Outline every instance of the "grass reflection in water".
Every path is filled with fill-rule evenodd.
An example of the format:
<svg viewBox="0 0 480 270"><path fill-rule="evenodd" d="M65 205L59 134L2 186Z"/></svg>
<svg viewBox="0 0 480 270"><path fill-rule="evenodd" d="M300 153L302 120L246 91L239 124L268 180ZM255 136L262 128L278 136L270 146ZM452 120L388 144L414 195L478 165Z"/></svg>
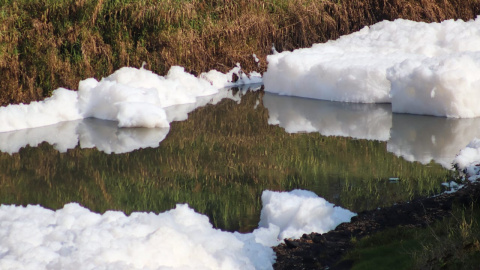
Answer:
<svg viewBox="0 0 480 270"><path fill-rule="evenodd" d="M200 108L190 114L187 121L172 123L170 132L158 148L143 149L124 154L106 154L93 149L82 149L78 147L61 154L51 146L45 143L36 148L27 147L12 155L0 152L0 204L39 204L56 210L69 202L78 202L94 211L101 212L112 209L126 212L139 211L161 212L172 208L178 203L187 203L197 211L209 216L214 226L228 230L250 231L257 226L261 207L260 195L263 190L289 190L297 188L311 190L331 202L356 212L390 205L396 202L408 200L415 196L440 192L440 183L450 177L451 172L436 164L423 165L406 161L386 151L386 142L350 139L343 137L326 137L317 133L287 134L281 127L268 125L268 110L262 106L263 92L248 92L239 104L231 100ZM400 177L401 181L395 184L389 183L388 177Z"/></svg>

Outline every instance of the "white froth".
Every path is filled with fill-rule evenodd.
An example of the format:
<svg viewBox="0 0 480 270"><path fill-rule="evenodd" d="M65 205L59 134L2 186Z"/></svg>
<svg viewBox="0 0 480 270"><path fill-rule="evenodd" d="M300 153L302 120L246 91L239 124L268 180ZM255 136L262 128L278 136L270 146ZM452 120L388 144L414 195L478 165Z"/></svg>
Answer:
<svg viewBox="0 0 480 270"><path fill-rule="evenodd" d="M160 214L135 212L129 216L117 211L108 211L103 214L94 213L75 203L66 204L63 209L52 211L39 206L0 206L0 269L9 269L169 269L271 269L276 257L271 247L278 244L283 237L299 237L302 233L325 232L332 229L341 222L348 221L354 214L348 211L332 205L308 191L295 190L291 192L277 192L265 191L262 196L264 208L260 225L268 225L246 234L226 232L213 228L206 216L196 213L186 205L177 205L175 209Z"/></svg>
<svg viewBox="0 0 480 270"><path fill-rule="evenodd" d="M445 116L455 118L468 118L480 116L480 106L476 103L480 98L480 52L475 53L469 52L470 53L454 54L432 58L426 58L422 60L406 60L400 64L396 65L389 70L388 78L392 84L391 95L392 93L392 111L400 113L408 113L425 114L437 116Z"/></svg>
<svg viewBox="0 0 480 270"><path fill-rule="evenodd" d="M94 118L89 118L81 120L61 122L56 124L34 128L24 129L6 132L0 132L0 151L12 154L19 152L20 149L28 145L33 147L38 146L41 142L46 142L54 146L54 148L62 152L75 148L78 144L82 148L96 148L100 151L119 154L133 151L137 149L152 147L157 147L165 138L169 131L169 127L157 128L153 128L147 121L155 122L159 119L166 119L167 124L174 121L182 121L188 119L188 113L200 107L210 104L216 104L224 99L230 99L236 102L240 102L242 96L250 87L245 86L244 90L235 92L229 89L223 90L213 95L200 97L193 103L170 106L160 110L161 118L157 118L154 113L143 115L149 112L149 104L145 104L136 106L125 106L125 112L121 104L118 114L120 122L99 120ZM123 124L124 118L130 121L138 119L137 126L140 121L144 127L138 128L119 128L127 125ZM153 106L152 111L158 108ZM255 90L257 85L252 85Z"/></svg>
<svg viewBox="0 0 480 270"><path fill-rule="evenodd" d="M90 78L80 81L78 92L60 88L53 91L53 96L42 101L4 107L0 107L0 132L4 132L50 125L65 121L68 121L91 117L106 120L116 121L119 127L133 127L164 128L169 127L169 117L165 111L166 107L185 104L195 104L199 98L219 93L220 89L225 87L246 84L261 83L262 79L260 74L253 72L248 75L243 73L239 66L224 74L214 70L196 77L184 71L184 67L172 66L166 76L160 76L148 70L125 67L118 70L109 76L98 81L94 78ZM234 73L238 78L237 82L233 80Z"/></svg>
<svg viewBox="0 0 480 270"><path fill-rule="evenodd" d="M51 125L63 121L68 121L80 119L83 117L79 112L77 102L77 93L63 88L59 88L53 92L53 95L43 101L37 102L33 102L27 105L25 104L11 105L4 107L0 107L0 132L23 129L33 127Z"/></svg>
<svg viewBox="0 0 480 270"><path fill-rule="evenodd" d="M93 213L77 204L67 204L64 208L56 211L47 210L39 206L18 207L14 206L0 206L0 224L1 252L0 269L175 269L265 269L266 264L271 269L273 250L253 242L243 242L230 233L214 229L205 216L196 213L186 205L179 205L174 209L158 215L151 213L136 213L126 216L122 212L109 211L102 215ZM247 256L249 248L259 248L268 249L263 255L269 255L253 261Z"/></svg>
<svg viewBox="0 0 480 270"><path fill-rule="evenodd" d="M459 170L467 174L470 180L476 180L480 178L480 139L475 138L463 149L460 152L455 159L454 163Z"/></svg>
<svg viewBox="0 0 480 270"><path fill-rule="evenodd" d="M264 191L262 195L262 202L263 206L259 226L264 228L279 227L278 239L291 238L300 238L303 234L313 232L324 233L333 229L341 223L348 222L355 214L347 210L340 207L336 207L324 199L319 197L313 192L302 190L294 190L290 192L280 192Z"/></svg>
<svg viewBox="0 0 480 270"><path fill-rule="evenodd" d="M422 23L399 19L392 22L384 21L363 29L357 32L323 44L316 44L310 48L275 54L268 56L268 69L264 76L265 90L275 93L335 101L369 103L378 103L391 102L394 112L465 118L480 116L480 108L474 101L480 99L480 61L480 19L468 22L451 20L440 23Z"/></svg>

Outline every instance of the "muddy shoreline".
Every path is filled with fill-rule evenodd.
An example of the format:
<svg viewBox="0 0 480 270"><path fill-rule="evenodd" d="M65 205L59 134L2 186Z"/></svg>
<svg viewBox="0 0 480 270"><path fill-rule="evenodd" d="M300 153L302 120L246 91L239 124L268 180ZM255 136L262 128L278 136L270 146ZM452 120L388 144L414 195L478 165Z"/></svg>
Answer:
<svg viewBox="0 0 480 270"><path fill-rule="evenodd" d="M419 228L424 227L447 216L451 213L453 205L464 206L470 205L475 199L480 197L480 182L473 183L467 182L463 188L454 193L446 193L433 197L415 199L410 202L402 203L386 208L361 212L348 223L341 223L336 229L324 234L313 233L309 234L304 234L302 238L297 240L285 240L285 243L274 248L277 258L273 269L350 269L354 261L340 261L349 249L353 248L351 240L354 236L357 240L364 237L386 229L400 226L412 228Z"/></svg>

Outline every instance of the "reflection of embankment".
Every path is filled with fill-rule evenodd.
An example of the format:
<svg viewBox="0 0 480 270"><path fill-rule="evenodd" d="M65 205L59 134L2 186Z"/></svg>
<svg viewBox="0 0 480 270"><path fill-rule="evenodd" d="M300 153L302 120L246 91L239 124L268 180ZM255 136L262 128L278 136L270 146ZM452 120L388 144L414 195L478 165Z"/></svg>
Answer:
<svg viewBox="0 0 480 270"><path fill-rule="evenodd" d="M390 105L384 104L357 104L333 102L310 99L282 96L266 93L264 97L264 104L269 110L269 124L278 125L290 133L309 132L317 132L326 136L340 136L372 140L387 141L387 150L411 162L416 161L426 164L433 160L446 168L451 168L453 159L471 140L480 134L480 118L464 119L458 119L402 114L392 114Z"/></svg>

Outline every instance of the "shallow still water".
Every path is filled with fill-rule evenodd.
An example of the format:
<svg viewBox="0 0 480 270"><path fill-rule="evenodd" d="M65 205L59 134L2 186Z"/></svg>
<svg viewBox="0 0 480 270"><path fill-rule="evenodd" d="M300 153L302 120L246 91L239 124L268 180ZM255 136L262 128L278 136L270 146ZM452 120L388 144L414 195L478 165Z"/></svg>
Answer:
<svg viewBox="0 0 480 270"><path fill-rule="evenodd" d="M96 212L109 210L162 212L171 209L178 203L187 203L198 212L208 215L214 226L226 230L249 231L257 227L260 215L262 190L279 190L308 189L331 202L355 212L387 206L419 196L441 192L441 183L451 178L450 161L478 132L471 129L480 124L469 121L456 121L443 118L392 115L389 105L366 105L338 103L277 96L260 91L244 92L235 90L235 94L215 105L209 105L196 109L188 115L188 120L173 122L170 129L117 129L116 123L90 119L40 128L0 134L0 204L40 204L48 208L57 209L70 202L77 202ZM388 181L392 177L401 179L397 182Z"/></svg>

